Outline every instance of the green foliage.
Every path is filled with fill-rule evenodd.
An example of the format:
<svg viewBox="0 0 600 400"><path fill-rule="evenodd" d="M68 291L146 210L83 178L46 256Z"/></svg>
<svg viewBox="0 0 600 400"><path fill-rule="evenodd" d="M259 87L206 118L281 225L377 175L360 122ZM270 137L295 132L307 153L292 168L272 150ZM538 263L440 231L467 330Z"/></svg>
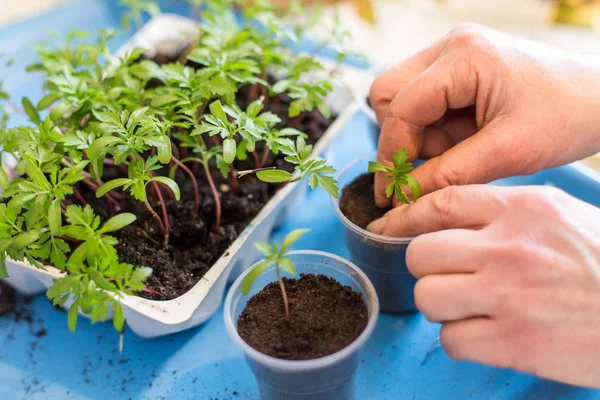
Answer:
<svg viewBox="0 0 600 400"><path fill-rule="evenodd" d="M292 174L283 170L266 170L257 172L258 178L266 182L284 182L297 181L308 177L310 186L313 190L319 185L335 198L339 198L339 191L336 180L331 175L336 174L336 170L327 164L325 160L318 158L310 158L312 151L312 146L307 144L305 140L302 136L298 136L295 142L288 138L278 139L278 145L279 151L286 155L285 160L297 166Z"/></svg>
<svg viewBox="0 0 600 400"><path fill-rule="evenodd" d="M199 23L200 37L176 62L161 64L144 58L144 49L135 49L117 59L110 51L109 44L116 31L102 30L92 39L86 32L71 31L62 44L49 42L36 47L39 60L27 69L43 75L45 95L36 104L26 97L21 102L28 124L8 128L7 95L0 87L0 146L18 162L15 171L0 169L0 186L3 201L0 205L0 277L7 276L5 259L27 261L40 269L50 263L66 273L56 280L47 294L57 305L73 302L68 316L69 328L75 329L79 311L92 316L93 321L103 320L112 307L116 329L121 330L124 322L120 301L123 296L144 290L144 281L151 270L121 263L117 257L115 232L134 222L135 215L123 212L127 200L141 201L162 226L166 245L168 241L169 219L164 206L160 218L150 203L160 201L162 189L168 188L179 201L181 193L175 179L177 168L183 169L191 180L196 179L186 164L201 164L217 203L220 196L210 173L217 168L223 176L233 181L237 179L237 168L242 160L268 160L269 156L283 154L292 167L290 171L267 169L258 170L257 177L267 182L287 182L307 179L312 189L321 186L335 197L339 194L333 170L324 160L312 157L312 146L306 143L306 134L283 123L282 118L301 118L320 113L327 117L331 114L326 99L335 82L325 75L323 65L311 55L293 53L288 46L290 40L298 40L306 33L298 18L304 11L294 4L288 17L267 1L257 0L250 6L243 0L187 0L201 11ZM123 19L141 25L144 16L161 12L152 0L120 0L129 10ZM108 216L101 218L80 192L83 188L94 191L100 202L106 202ZM294 267L282 256L289 243L266 257L288 272ZM239 22L231 7L243 5L247 22ZM147 186L152 184L156 198L150 195ZM181 155L185 147L190 153Z"/></svg>
<svg viewBox="0 0 600 400"><path fill-rule="evenodd" d="M147 14L152 17L159 15L162 12L154 0L119 0L120 5L126 7L127 11L123 13L121 22L124 27L129 27L130 22L133 21L136 27L140 27L143 23L143 15Z"/></svg>
<svg viewBox="0 0 600 400"><path fill-rule="evenodd" d="M406 204L410 204L410 200L401 187L406 186L410 188L413 198L413 202L418 200L421 191L419 182L409 173L414 169L412 163L407 162L408 154L405 149L401 149L393 158L393 168L388 167L376 162L369 162L368 171L372 173L386 173L388 178L391 180L386 189L386 196L391 197L394 193L398 200Z"/></svg>
<svg viewBox="0 0 600 400"><path fill-rule="evenodd" d="M280 282L282 285L279 269L282 269L287 272L292 276L296 275L296 268L292 261L285 255L290 246L292 245L305 234L311 230L308 229L298 229L291 232L286 236L281 244L275 243L271 244L263 242L258 242L253 245L263 254L264 260L262 261L251 270L242 283L241 290L243 294L248 294L256 279L271 265L275 265Z"/></svg>

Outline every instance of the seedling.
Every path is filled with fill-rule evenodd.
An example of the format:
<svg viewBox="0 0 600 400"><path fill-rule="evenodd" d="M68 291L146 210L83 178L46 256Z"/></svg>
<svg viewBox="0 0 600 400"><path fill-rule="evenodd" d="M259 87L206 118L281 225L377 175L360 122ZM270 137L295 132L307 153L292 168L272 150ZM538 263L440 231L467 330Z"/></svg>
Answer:
<svg viewBox="0 0 600 400"><path fill-rule="evenodd" d="M405 204L410 204L410 200L404 191L402 187L407 185L410 189L412 194L413 202L419 198L421 190L419 182L410 173L414 168L412 163L407 162L408 156L407 151L403 148L393 156L393 168L387 167L377 162L373 161L369 162L368 172L373 173L385 173L391 181L386 188L386 196L389 198L394 194L399 201Z"/></svg>
<svg viewBox="0 0 600 400"><path fill-rule="evenodd" d="M281 244L275 243L271 244L263 242L259 242L255 243L256 248L263 253L265 259L261 262L247 275L242 284L241 290L243 294L248 294L255 280L268 268L274 264L282 295L285 311L286 319L290 319L289 303L284 282L281 276L281 269L287 272L292 276L296 275L296 268L291 259L285 256L285 254L289 247L305 234L311 230L308 229L298 229L291 232L286 236Z"/></svg>
<svg viewBox="0 0 600 400"><path fill-rule="evenodd" d="M108 235L133 223L137 217L126 210L149 216L145 223L159 227L162 241L149 237L156 246L177 246L169 242L171 225L167 204L176 201L194 201L194 210L203 217L200 184L207 183L215 203L214 234L220 234L223 217L219 179L228 179L231 192L236 193L239 177L251 173L268 183L282 183L307 179L312 189L321 186L335 197L339 194L333 170L324 159L314 158L305 133L297 129L305 119L331 115L326 99L335 82L323 72L324 66L311 55L292 53L287 42L302 37L306 29L296 22L300 9L293 7L293 21L285 21L268 1L216 0L187 0L203 9L199 19L200 38L173 63L162 64L145 58L143 50L135 49L117 59L109 50L114 31L102 31L90 41L86 32L71 31L63 47L38 46L39 61L27 68L44 76L44 96L37 103L23 97L20 108L30 124L8 128L4 103L8 95L0 89L0 146L18 162L14 172L0 168L0 187L4 201L0 206L0 277L7 276L5 259L26 260L40 269L49 263L66 272L64 277L56 280L47 295L60 306L70 298L69 325L73 330L80 310L101 321L111 305L115 311L115 327L120 331L123 325L120 297L146 290L143 283L151 269L120 263L117 253L118 238ZM155 15L160 11L153 0L122 0L130 9L125 18L140 25L143 14ZM282 246L270 248L267 259L290 273L294 266L282 254L303 232L287 237ZM283 154L290 170L276 169L269 163ZM232 8L241 4L248 22L240 23ZM192 192L179 193L183 179L192 183ZM248 171L237 171L249 159L255 161Z"/></svg>

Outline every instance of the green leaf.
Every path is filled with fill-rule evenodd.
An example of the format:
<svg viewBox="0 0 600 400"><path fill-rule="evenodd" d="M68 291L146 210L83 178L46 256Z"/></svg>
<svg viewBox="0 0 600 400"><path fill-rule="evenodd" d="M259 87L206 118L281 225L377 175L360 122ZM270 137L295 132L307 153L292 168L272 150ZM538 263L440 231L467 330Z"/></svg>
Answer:
<svg viewBox="0 0 600 400"><path fill-rule="evenodd" d="M368 165L368 172L371 173L384 172L388 172L387 168L378 162L370 161Z"/></svg>
<svg viewBox="0 0 600 400"><path fill-rule="evenodd" d="M227 117L223 107L220 101L218 100L217 100L212 103L211 103L209 107L211 114L221 119L226 120L227 120Z"/></svg>
<svg viewBox="0 0 600 400"><path fill-rule="evenodd" d="M60 200L56 199L51 203L49 208L48 215L48 219L51 232L53 236L60 236L61 233L62 223Z"/></svg>
<svg viewBox="0 0 600 400"><path fill-rule="evenodd" d="M32 122L37 125L41 124L41 120L37 110L32 103L27 97L23 97L22 100L22 105L25 112L28 116L31 121Z"/></svg>
<svg viewBox="0 0 600 400"><path fill-rule="evenodd" d="M392 196L394 192L394 188L395 186L394 182L391 182L391 183L387 185L386 190L386 195L388 198Z"/></svg>
<svg viewBox="0 0 600 400"><path fill-rule="evenodd" d="M54 122L56 122L63 118L68 111L69 113L70 107L66 104L57 104L50 112L50 119Z"/></svg>
<svg viewBox="0 0 600 400"><path fill-rule="evenodd" d="M155 181L161 183L165 185L171 189L177 201L181 200L180 199L180 189L176 182L169 178L162 176L156 176L150 180Z"/></svg>
<svg viewBox="0 0 600 400"><path fill-rule="evenodd" d="M264 256L268 256L271 254L272 250L271 245L270 247L269 243L263 242L255 242L254 245Z"/></svg>
<svg viewBox="0 0 600 400"><path fill-rule="evenodd" d="M135 268L131 276L131 280L133 281L140 282L145 282L147 278L151 275L152 271L152 269L147 267L137 267L139 268Z"/></svg>
<svg viewBox="0 0 600 400"><path fill-rule="evenodd" d="M325 176L317 175L317 179L321 187L326 190L329 194L335 198L339 198L339 189L337 185L337 181L333 178L328 176Z"/></svg>
<svg viewBox="0 0 600 400"><path fill-rule="evenodd" d="M41 111L46 109L59 99L60 99L60 95L55 93L50 93L45 96L38 102L37 109Z"/></svg>
<svg viewBox="0 0 600 400"><path fill-rule="evenodd" d="M6 172L2 166L0 166L0 188L3 189L7 189L10 185L10 180L7 173Z"/></svg>
<svg viewBox="0 0 600 400"><path fill-rule="evenodd" d="M401 202L405 204L410 204L410 201L404 192L399 184L395 182L394 184L396 197Z"/></svg>
<svg viewBox="0 0 600 400"><path fill-rule="evenodd" d="M228 138L223 141L223 158L226 163L231 164L235 160L236 154L236 142L233 138Z"/></svg>
<svg viewBox="0 0 600 400"><path fill-rule="evenodd" d="M244 279L241 286L241 291L244 295L248 294L252 286L255 281L272 263L268 260L264 260L261 262L252 269Z"/></svg>
<svg viewBox="0 0 600 400"><path fill-rule="evenodd" d="M79 307L79 300L75 300L75 301L71 306L68 313L68 325L69 329L71 332L75 332L77 323Z"/></svg>
<svg viewBox="0 0 600 400"><path fill-rule="evenodd" d="M269 183L279 183L288 182L292 179L293 175L285 170L264 170L257 172L257 176L261 181Z"/></svg>
<svg viewBox="0 0 600 400"><path fill-rule="evenodd" d="M95 140L90 146L88 150L88 157L91 159L96 159L104 155L110 146L118 142L122 141L121 139L113 136L106 136Z"/></svg>
<svg viewBox="0 0 600 400"><path fill-rule="evenodd" d="M25 170L27 174L35 183L43 188L50 188L50 184L40 169L30 160L26 160L25 165L26 169Z"/></svg>
<svg viewBox="0 0 600 400"><path fill-rule="evenodd" d="M301 237L310 231L310 229L296 229L287 234L282 242L281 253L285 253L287 249Z"/></svg>
<svg viewBox="0 0 600 400"><path fill-rule="evenodd" d="M31 231L28 231L17 236L13 241L13 247L18 250L25 248L33 243L39 239L39 233L36 229Z"/></svg>
<svg viewBox="0 0 600 400"><path fill-rule="evenodd" d="M165 94L167 95L163 95L157 96L153 98L151 103L153 107L157 107L158 108L171 103L181 100L178 96L170 94Z"/></svg>
<svg viewBox="0 0 600 400"><path fill-rule="evenodd" d="M6 266L6 264L5 255L3 254L1 255L0 256L0 279L8 278L9 276Z"/></svg>
<svg viewBox="0 0 600 400"><path fill-rule="evenodd" d="M99 231L102 235L104 233L113 232L119 230L129 225L134 222L138 218L134 214L128 213L122 213L111 218L107 221Z"/></svg>
<svg viewBox="0 0 600 400"><path fill-rule="evenodd" d="M282 269L288 273L293 276L297 274L296 268L295 265L291 259L284 257L279 259L278 264L281 268Z"/></svg>
<svg viewBox="0 0 600 400"><path fill-rule="evenodd" d="M393 163L395 168L397 169L401 166L407 161L408 157L408 153L407 153L406 149L402 148L401 150L396 153L393 157Z"/></svg>
<svg viewBox="0 0 600 400"><path fill-rule="evenodd" d="M92 279L96 284L99 287L105 290L111 291L115 291L115 286L108 281L104 276L103 274L98 271L94 269L88 269L88 271L87 272Z"/></svg>
<svg viewBox="0 0 600 400"><path fill-rule="evenodd" d="M419 183L415 177L409 174L408 173L405 177L408 183L408 185L412 193L413 197L413 202L417 201L420 196L421 192L421 188Z"/></svg>
<svg viewBox="0 0 600 400"><path fill-rule="evenodd" d="M123 186L131 182L131 180L126 178L120 178L107 182L101 186L100 186L96 192L96 196L99 198L110 191Z"/></svg>
<svg viewBox="0 0 600 400"><path fill-rule="evenodd" d="M115 328L118 332L122 332L124 328L124 323L125 323L123 311L122 306L119 302L115 301L112 302L113 310L113 324Z"/></svg>

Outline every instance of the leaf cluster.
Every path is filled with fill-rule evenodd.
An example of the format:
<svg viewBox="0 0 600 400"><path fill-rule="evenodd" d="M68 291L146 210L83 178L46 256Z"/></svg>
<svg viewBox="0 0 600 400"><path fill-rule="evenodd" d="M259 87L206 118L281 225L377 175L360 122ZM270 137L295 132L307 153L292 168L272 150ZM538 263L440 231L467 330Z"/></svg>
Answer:
<svg viewBox="0 0 600 400"><path fill-rule="evenodd" d="M310 231L310 229L297 229L287 234L281 244L275 243L271 244L264 242L258 242L254 243L255 247L263 254L264 259L251 270L242 282L241 290L243 294L248 294L252 286L258 277L264 273L271 265L275 265L276 269L281 269L293 276L297 275L296 268L292 260L285 255L288 249L304 235ZM278 270L278 276L280 275Z"/></svg>
<svg viewBox="0 0 600 400"><path fill-rule="evenodd" d="M386 195L388 198L395 194L396 198L401 202L405 204L410 204L410 200L404 191L402 186L408 186L412 194L413 202L418 200L421 191L419 182L410 173L414 168L412 163L408 162L408 152L403 148L393 156L393 168L385 166L377 162L369 162L368 172L373 173L385 173L390 181L386 188Z"/></svg>

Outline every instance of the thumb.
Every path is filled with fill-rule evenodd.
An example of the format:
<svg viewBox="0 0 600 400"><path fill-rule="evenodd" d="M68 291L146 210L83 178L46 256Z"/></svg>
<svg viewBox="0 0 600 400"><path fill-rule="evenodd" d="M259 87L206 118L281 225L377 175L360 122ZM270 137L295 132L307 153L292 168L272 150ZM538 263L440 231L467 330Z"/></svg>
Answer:
<svg viewBox="0 0 600 400"><path fill-rule="evenodd" d="M517 174L524 169L522 158L518 155L522 152L499 127L511 123L495 120L474 135L452 147L441 155L430 159L415 169L412 174L419 182L421 186L421 194L425 195L449 186L488 183L494 180Z"/></svg>

